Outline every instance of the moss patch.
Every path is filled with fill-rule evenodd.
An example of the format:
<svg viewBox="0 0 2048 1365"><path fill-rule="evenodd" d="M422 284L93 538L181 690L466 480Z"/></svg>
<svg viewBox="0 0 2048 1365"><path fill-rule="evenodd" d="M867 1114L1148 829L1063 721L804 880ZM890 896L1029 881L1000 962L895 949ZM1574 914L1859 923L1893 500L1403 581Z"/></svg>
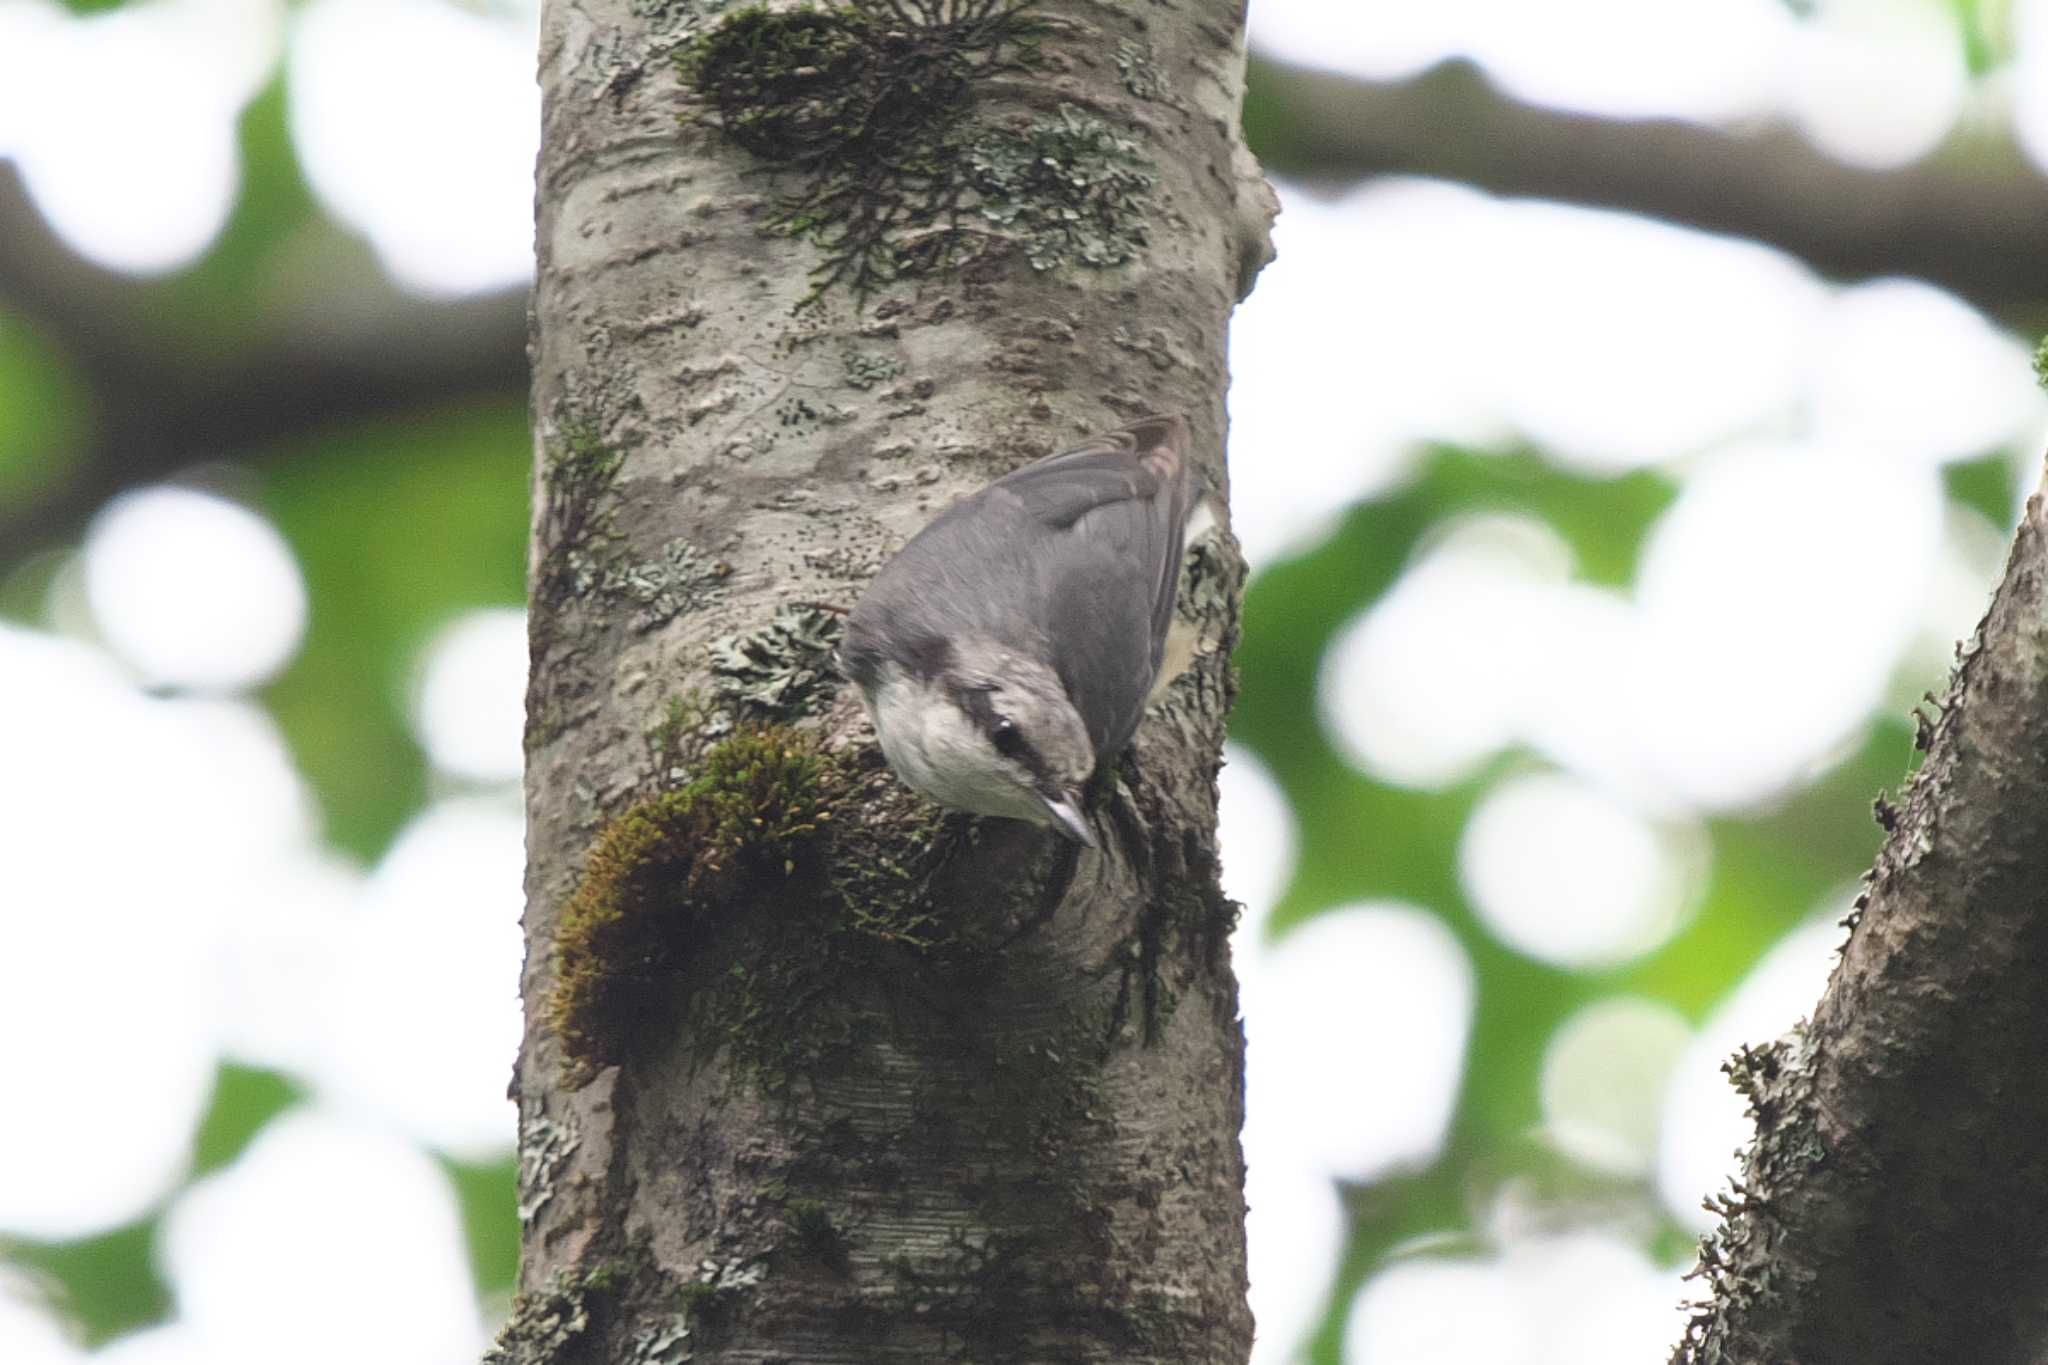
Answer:
<svg viewBox="0 0 2048 1365"><path fill-rule="evenodd" d="M775 201L772 230L810 240L824 253L807 302L838 282L860 295L890 281L955 266L995 248L1017 246L1041 270L1065 262L1104 267L1128 260L1145 240L1140 208L1154 179L1136 144L1089 115L1064 107L1056 118L997 124L977 116L978 93L993 75L1034 69L1040 32L1030 0L848 0L834 7L784 12L755 7L737 11L692 39L678 54L679 73L722 134L776 170L791 172L798 185Z"/></svg>
<svg viewBox="0 0 2048 1365"><path fill-rule="evenodd" d="M586 861L581 883L561 914L555 941L556 979L549 1003L550 1021L572 1063L589 1069L621 1060L632 1028L667 1002L680 963L744 904L776 896L814 871L827 806L819 780L823 761L809 739L787 729L741 731L708 752L697 780L635 805L605 826Z"/></svg>
<svg viewBox="0 0 2048 1365"><path fill-rule="evenodd" d="M933 879L952 849L947 819L859 754L822 754L811 735L788 727L748 725L704 749L686 731L699 712L687 698L671 705L649 737L665 760L689 763L696 775L633 805L602 828L586 857L580 882L561 913L555 936L555 982L548 1001L549 1022L561 1042L574 1084L626 1058L633 1037L669 1036L676 1021L706 1050L723 1048L772 1090L850 1045L845 1012L832 1006L855 981L887 979L913 958L948 953L959 947L937 912Z"/></svg>

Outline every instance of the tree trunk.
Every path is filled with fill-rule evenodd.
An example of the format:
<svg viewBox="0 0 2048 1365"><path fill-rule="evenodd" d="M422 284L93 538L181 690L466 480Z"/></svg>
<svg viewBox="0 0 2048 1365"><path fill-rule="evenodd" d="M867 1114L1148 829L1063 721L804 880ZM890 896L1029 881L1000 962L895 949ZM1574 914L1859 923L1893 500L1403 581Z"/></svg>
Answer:
<svg viewBox="0 0 2048 1365"><path fill-rule="evenodd" d="M880 562L951 498L1024 461L1149 411L1188 413L1203 474L1221 490L1225 319L1265 256L1271 200L1238 139L1242 15L1230 1L868 0L773 10L705 0L554 0L542 18L544 117L533 343L536 447L528 734L527 1029L518 1069L524 1238L519 1299L493 1358L510 1362L1243 1361L1249 1346L1242 1239L1241 1046L1225 937L1235 912L1216 886L1214 791L1242 564L1214 542L1191 562L1181 606L1208 642L1098 795L1115 833L1098 854L1013 823L944 816L897 785L829 657L839 618Z"/></svg>
<svg viewBox="0 0 2048 1365"><path fill-rule="evenodd" d="M1923 1365L1927 1362L2022 1365L2048 1356L2048 1093L2039 1048L2048 1031L2048 507L2039 493L2028 502L2002 584L1919 739L1926 756L1897 809L1880 798L1877 815L1889 830L1835 973L1811 1022L1771 1047L1744 1050L1728 1068L1750 1098L1759 1129L1720 1228L1702 1240L1701 1271L1711 1290L1674 1358L1685 1365Z"/></svg>

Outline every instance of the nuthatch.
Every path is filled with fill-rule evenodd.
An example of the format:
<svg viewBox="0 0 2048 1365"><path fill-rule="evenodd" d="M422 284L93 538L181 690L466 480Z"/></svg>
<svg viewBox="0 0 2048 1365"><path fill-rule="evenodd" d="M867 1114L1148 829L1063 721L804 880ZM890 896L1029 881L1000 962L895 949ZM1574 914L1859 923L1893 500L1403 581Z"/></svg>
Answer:
<svg viewBox="0 0 2048 1365"><path fill-rule="evenodd" d="M948 807L1047 825L1089 847L1097 843L1081 804L1082 785L1131 740L1147 705L1179 667L1165 671L1183 553L1207 502L1190 496L1189 430L1180 416L1153 416L1016 470L944 510L881 569L850 614L841 646L841 667L860 689L888 763L905 784Z"/></svg>

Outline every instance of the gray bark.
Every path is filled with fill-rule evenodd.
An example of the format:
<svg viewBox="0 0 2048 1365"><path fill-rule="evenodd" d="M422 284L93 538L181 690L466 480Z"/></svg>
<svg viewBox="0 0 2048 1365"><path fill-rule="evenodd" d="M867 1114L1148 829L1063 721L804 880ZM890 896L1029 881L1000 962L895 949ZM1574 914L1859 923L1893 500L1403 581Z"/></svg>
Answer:
<svg viewBox="0 0 2048 1365"><path fill-rule="evenodd" d="M714 0L553 0L542 17L544 121L533 342L536 460L528 746L527 1031L518 1067L524 1232L519 1300L494 1356L504 1361L1243 1361L1249 1344L1242 1246L1241 1047L1216 870L1213 798L1242 565L1227 547L1198 560L1183 596L1210 649L1147 719L1107 801L1117 837L1076 861L1041 830L937 815L885 772L854 698L823 662L835 618L885 556L951 498L1022 461L1150 410L1188 413L1204 474L1221 490L1225 320L1264 257L1271 200L1238 139L1242 17L1231 0L1160 4L1049 0L1017 9L855 1L806 28ZM747 827L639 866L631 834L661 792L703 792L735 744L787 744L792 722L822 749L789 844L749 845ZM593 963L564 945L563 914L610 872L645 900L716 882L650 958ZM557 990L572 973L616 970L622 988L590 992L570 1029ZM868 96L896 60L922 62L877 104ZM778 45L800 55L795 67L763 75Z"/></svg>
<svg viewBox="0 0 2048 1365"><path fill-rule="evenodd" d="M2048 1356L2048 1096L2038 1050L2048 1030L2048 505L2038 492L2028 503L2003 580L1920 741L1927 754L1896 808L1880 800L1879 819L1890 827L1835 973L1810 1023L1770 1048L1745 1050L1729 1068L1751 1099L1758 1130L1720 1228L1702 1241L1701 1272L1711 1291L1674 1359L1685 1365L1876 1365L1952 1361L2018 1365Z"/></svg>

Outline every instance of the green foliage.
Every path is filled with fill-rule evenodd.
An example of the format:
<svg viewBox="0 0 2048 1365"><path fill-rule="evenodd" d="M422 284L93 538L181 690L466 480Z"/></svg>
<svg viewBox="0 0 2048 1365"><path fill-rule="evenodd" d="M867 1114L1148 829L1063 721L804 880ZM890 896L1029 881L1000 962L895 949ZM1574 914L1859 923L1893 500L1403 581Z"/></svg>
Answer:
<svg viewBox="0 0 2048 1365"><path fill-rule="evenodd" d="M464 609L523 602L530 441L523 402L509 402L422 415L403 425L383 426L316 439L276 456L266 474L263 505L288 539L300 563L313 607L303 648L289 669L265 690L265 700L282 726L295 760L319 795L330 842L366 858L375 856L422 802L426 791L426 763L406 719L410 661L436 628Z"/></svg>
<svg viewBox="0 0 2048 1365"><path fill-rule="evenodd" d="M97 1235L62 1243L41 1243L0 1239L0 1264L11 1262L45 1277L58 1288L58 1306L77 1324L88 1345L97 1346L123 1334L163 1320L171 1311L171 1293L157 1272L153 1252L158 1221L149 1217Z"/></svg>
<svg viewBox="0 0 2048 1365"><path fill-rule="evenodd" d="M517 1162L510 1159L484 1163L466 1162L444 1157L440 1162L455 1186L463 1222L472 1270L478 1290L486 1296L511 1292L515 1284L518 1266L520 1225L515 1211L517 1203Z"/></svg>
<svg viewBox="0 0 2048 1365"><path fill-rule="evenodd" d="M1432 529L1461 515L1509 511L1541 517L1572 546L1583 578L1620 585L1633 578L1636 549L1674 493L1665 479L1649 473L1602 481L1566 473L1531 455L1489 456L1445 448L1400 491L1353 508L1328 540L1295 560L1266 569L1247 592L1233 737L1259 753L1286 792L1302 833L1298 870L1269 927L1280 931L1335 905L1379 899L1404 900L1438 912L1473 964L1477 984L1465 1078L1443 1149L1430 1165L1347 1192L1354 1213L1350 1240L1332 1292L1337 1307L1313 1342L1312 1360L1337 1361L1346 1310L1357 1288L1404 1245L1419 1238L1468 1237L1487 1192L1558 1169L1558 1159L1527 1140L1543 1119L1537 1087L1545 1048L1556 1029L1579 1007L1614 993L1648 995L1697 1020L1822 898L1867 866L1881 834L1868 816L1870 793L1896 780L1912 748L1903 723L1877 724L1859 750L1776 810L1717 818L1707 826L1716 853L1702 902L1681 933L1643 959L1606 971L1573 972L1536 962L1504 946L1479 919L1457 874L1459 842L1474 807L1499 775L1535 761L1529 755L1507 754L1472 779L1441 790L1414 790L1377 781L1345 762L1318 727L1300 722L1314 713L1317 670L1334 634L1391 586ZM1580 1202L1624 1202L1647 1219L1661 1247L1690 1250L1691 1239L1667 1220L1646 1182L1620 1181L1579 1197Z"/></svg>
<svg viewBox="0 0 2048 1365"><path fill-rule="evenodd" d="M193 1173L204 1174L231 1165L266 1124L302 1099L298 1086L288 1078L272 1071L225 1062L219 1067L214 1096L194 1142Z"/></svg>
<svg viewBox="0 0 2048 1365"><path fill-rule="evenodd" d="M2018 511L2018 497L2011 461L2001 452L1973 460L1948 464L1942 471L1947 494L1954 501L1982 515L1989 524L2002 530L2012 524Z"/></svg>
<svg viewBox="0 0 2048 1365"><path fill-rule="evenodd" d="M0 507L44 490L61 480L75 462L90 422L82 386L57 353L25 322L0 309Z"/></svg>

